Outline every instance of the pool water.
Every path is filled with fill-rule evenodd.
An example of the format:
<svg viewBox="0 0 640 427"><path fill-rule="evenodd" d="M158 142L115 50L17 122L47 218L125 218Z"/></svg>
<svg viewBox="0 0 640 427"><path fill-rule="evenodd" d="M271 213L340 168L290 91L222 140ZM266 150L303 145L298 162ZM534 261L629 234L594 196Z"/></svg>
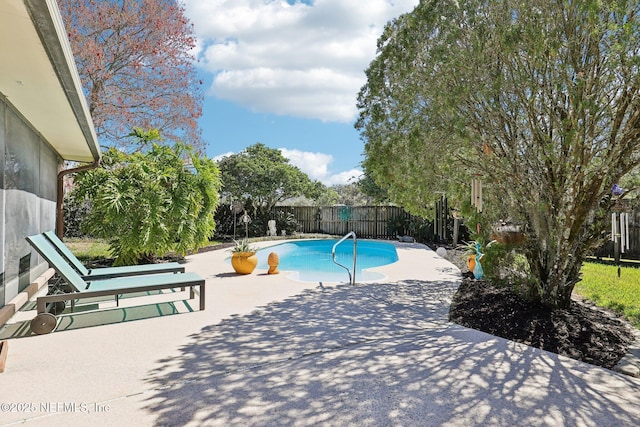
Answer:
<svg viewBox="0 0 640 427"><path fill-rule="evenodd" d="M278 254L280 261L278 268L281 272L291 272L291 278L295 280L313 282L349 282L349 276L346 270L333 262L331 254L333 246L338 240L328 239L324 240L303 240L285 243L261 249L257 252L259 269L268 270L267 258L272 251ZM384 275L378 272L368 271L368 269L393 263L399 260L395 246L389 243L377 241L358 240L357 245L356 282L374 281L384 279ZM353 267L353 240L346 240L336 247L336 260L351 270Z"/></svg>

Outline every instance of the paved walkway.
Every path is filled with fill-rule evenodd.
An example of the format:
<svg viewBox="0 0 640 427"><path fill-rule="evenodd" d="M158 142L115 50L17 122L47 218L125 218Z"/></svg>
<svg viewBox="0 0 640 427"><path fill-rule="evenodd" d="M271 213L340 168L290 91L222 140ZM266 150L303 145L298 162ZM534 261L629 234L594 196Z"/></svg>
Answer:
<svg viewBox="0 0 640 427"><path fill-rule="evenodd" d="M115 324L83 328L95 314L78 314L60 324L57 331L48 335L10 339L6 371L0 375L0 425L25 422L32 426L140 425L187 426L625 426L640 426L640 380L502 339L446 322L449 302L459 283L459 270L423 245L398 244L400 262L380 269L387 275L386 281L355 286L296 282L260 271L248 276L236 276L225 261L228 251L214 251L188 257L187 270L198 272L207 279L207 309L201 313L169 314L197 307L197 303L155 303L144 310L133 308L113 309ZM0 333L21 334L20 319ZM128 322L131 318L146 316L150 308L163 316Z"/></svg>

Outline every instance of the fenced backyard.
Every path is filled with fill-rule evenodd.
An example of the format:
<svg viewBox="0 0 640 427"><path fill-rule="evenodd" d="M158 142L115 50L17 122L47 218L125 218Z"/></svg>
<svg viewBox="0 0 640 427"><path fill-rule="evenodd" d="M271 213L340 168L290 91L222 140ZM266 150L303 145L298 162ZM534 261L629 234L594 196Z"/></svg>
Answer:
<svg viewBox="0 0 640 427"><path fill-rule="evenodd" d="M295 218L295 231L302 233L319 233L335 235L344 235L353 230L360 238L385 239L395 239L399 236L410 236L424 242L451 242L453 226L453 218L444 216L436 224L410 214L401 207L387 205L377 206L277 206L272 210L271 217L279 219L287 217ZM621 259L629 259L640 260L640 206L628 212L628 235L629 247L621 255ZM614 257L614 243L608 239L604 245L595 251L596 257L609 258ZM229 212L230 207L223 207L218 211ZM608 233L611 226L610 221L607 229L602 232ZM278 224L279 233L283 226ZM459 242L463 241L465 237L460 237ZM460 233L464 232L462 223Z"/></svg>
<svg viewBox="0 0 640 427"><path fill-rule="evenodd" d="M395 206L328 206L318 207L296 206L276 206L274 210L274 217L288 213L293 215L299 224L298 231L302 233L323 233L335 235L343 235L353 230L360 238L394 239L399 235L413 235L416 231L409 225L420 219L406 212L403 208Z"/></svg>
<svg viewBox="0 0 640 427"><path fill-rule="evenodd" d="M427 241L442 240L451 241L452 232L434 230L432 222L425 223L425 221L406 212L403 208L396 206L333 206L317 207L295 206L277 206L273 211L291 213L299 223L299 231L305 233L324 233L338 235L343 235L351 231L364 238L394 239L399 235L426 239ZM640 260L640 205L633 210L629 210L628 225L628 237L629 247L621 255L621 259L629 259ZM609 240L594 253L599 257L614 257L614 243ZM415 224L422 223L422 236L417 236ZM448 230L453 230L453 218L447 218Z"/></svg>

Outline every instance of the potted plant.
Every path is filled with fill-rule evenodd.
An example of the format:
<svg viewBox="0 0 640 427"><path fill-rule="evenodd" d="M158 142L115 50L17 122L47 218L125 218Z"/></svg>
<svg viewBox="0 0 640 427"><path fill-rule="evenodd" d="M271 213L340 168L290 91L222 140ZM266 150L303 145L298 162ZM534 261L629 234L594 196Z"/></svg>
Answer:
<svg viewBox="0 0 640 427"><path fill-rule="evenodd" d="M231 261L232 266L237 274L251 274L256 267L258 262L255 249L249 245L247 239L245 239L240 242L234 240L235 245L231 250L232 254Z"/></svg>

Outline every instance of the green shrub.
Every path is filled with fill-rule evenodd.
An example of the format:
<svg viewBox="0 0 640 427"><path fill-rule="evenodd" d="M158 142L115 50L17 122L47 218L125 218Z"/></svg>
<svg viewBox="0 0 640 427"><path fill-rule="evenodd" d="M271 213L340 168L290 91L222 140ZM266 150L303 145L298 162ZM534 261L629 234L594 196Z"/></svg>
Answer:
<svg viewBox="0 0 640 427"><path fill-rule="evenodd" d="M215 229L214 212L218 204L218 192L220 188L219 171L214 161L196 155L190 147L180 144L173 147L154 144L148 151L128 154L112 148L104 153L101 167L78 174L73 196L79 200L86 199L91 200L91 210L86 220L85 230L93 236L108 240L116 265L132 264L174 252L183 255L206 244Z"/></svg>
<svg viewBox="0 0 640 427"><path fill-rule="evenodd" d="M64 197L63 209L64 227L64 237L72 237L76 238L80 237L84 237L86 233L82 230L86 227L84 225L91 209L91 204L89 200L85 199L78 200L70 194L65 194Z"/></svg>
<svg viewBox="0 0 640 427"><path fill-rule="evenodd" d="M276 210L275 215L276 225L277 231L280 235L284 229L285 233L289 236L293 234L298 231L300 225L293 213L280 210Z"/></svg>

